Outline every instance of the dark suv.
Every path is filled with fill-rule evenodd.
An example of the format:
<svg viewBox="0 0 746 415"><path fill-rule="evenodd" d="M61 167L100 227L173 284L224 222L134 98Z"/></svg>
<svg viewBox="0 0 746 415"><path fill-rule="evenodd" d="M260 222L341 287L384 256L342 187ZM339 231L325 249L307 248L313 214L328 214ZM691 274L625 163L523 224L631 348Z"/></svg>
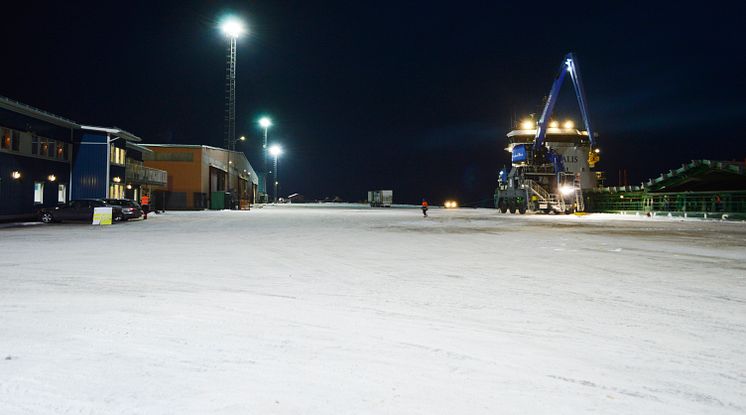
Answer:
<svg viewBox="0 0 746 415"><path fill-rule="evenodd" d="M66 221L85 221L92 222L93 218L94 208L99 207L112 207L112 220L116 222L122 221L124 217L121 206L113 205L107 203L101 199L80 199L73 200L66 204L58 206L54 208L44 208L39 211L39 216L42 222L47 223Z"/></svg>
<svg viewBox="0 0 746 415"><path fill-rule="evenodd" d="M123 216L123 220L128 221L126 220L140 218L143 214L141 206L136 202L132 200L128 199L102 199L108 204L113 205L121 207L122 212Z"/></svg>

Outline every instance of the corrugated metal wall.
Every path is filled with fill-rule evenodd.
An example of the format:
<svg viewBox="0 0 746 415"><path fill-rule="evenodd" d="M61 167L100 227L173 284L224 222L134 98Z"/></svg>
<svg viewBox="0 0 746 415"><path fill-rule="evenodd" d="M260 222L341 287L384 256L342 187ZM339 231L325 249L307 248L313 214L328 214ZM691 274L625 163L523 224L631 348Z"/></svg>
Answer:
<svg viewBox="0 0 746 415"><path fill-rule="evenodd" d="M80 142L75 144L75 148L73 162L71 199L92 198L106 198L108 185L107 180L108 147L107 142L107 134L103 133L86 133L82 135Z"/></svg>

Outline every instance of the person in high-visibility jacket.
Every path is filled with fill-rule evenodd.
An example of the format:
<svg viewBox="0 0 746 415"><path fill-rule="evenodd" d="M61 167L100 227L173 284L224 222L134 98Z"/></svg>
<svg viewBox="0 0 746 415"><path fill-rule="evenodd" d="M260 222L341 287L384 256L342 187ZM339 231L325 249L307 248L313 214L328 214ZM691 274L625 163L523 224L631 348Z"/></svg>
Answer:
<svg viewBox="0 0 746 415"><path fill-rule="evenodd" d="M150 208L149 203L149 196L147 195L142 195L141 198L140 202L143 212L143 219L147 221L147 216L149 212Z"/></svg>
<svg viewBox="0 0 746 415"><path fill-rule="evenodd" d="M421 207L423 214L424 217L427 217L428 204L427 200L423 198L422 201Z"/></svg>

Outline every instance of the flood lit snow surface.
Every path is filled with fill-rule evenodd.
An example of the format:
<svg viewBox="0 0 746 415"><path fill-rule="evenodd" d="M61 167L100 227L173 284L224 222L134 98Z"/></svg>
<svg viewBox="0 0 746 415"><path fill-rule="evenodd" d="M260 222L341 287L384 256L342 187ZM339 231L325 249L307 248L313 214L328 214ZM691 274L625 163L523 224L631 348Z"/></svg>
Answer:
<svg viewBox="0 0 746 415"><path fill-rule="evenodd" d="M609 216L504 216L493 210L432 210L425 220L417 209L328 206L274 206L242 212L174 212L103 229L77 223L0 229L0 413L5 414L518 414L597 413L652 414L744 414L746 408L746 223Z"/></svg>

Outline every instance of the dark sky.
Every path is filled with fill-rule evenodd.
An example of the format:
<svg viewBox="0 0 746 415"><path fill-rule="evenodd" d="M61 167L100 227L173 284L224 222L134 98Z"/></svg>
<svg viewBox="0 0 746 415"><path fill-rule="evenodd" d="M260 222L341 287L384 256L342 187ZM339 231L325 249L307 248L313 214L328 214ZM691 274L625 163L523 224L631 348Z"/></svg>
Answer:
<svg viewBox="0 0 746 415"><path fill-rule="evenodd" d="M743 129L746 124L746 36L741 12L716 2L699 2L694 9L680 3L645 2L541 3L511 2L266 1L232 2L149 1L145 2L19 2L4 6L0 61L0 94L84 123L125 128L149 142L222 145L224 88L225 40L217 28L220 18L231 11L246 18L250 32L238 45L237 131L251 140L243 147L256 169L261 169L259 115L267 113L276 121L269 140L283 143L286 153L279 162L284 193L300 192L310 198L337 195L350 200L362 200L370 188L393 188L396 202L416 202L423 196L437 203L450 196L465 204L487 202L496 186L497 173L510 157L503 149L512 114L520 117L537 110L566 51L575 51L584 78L593 126L599 134L604 157L599 165L615 185L619 168L626 168L634 184L695 158L744 160L746 151ZM580 119L569 82L556 111L560 118Z"/></svg>

